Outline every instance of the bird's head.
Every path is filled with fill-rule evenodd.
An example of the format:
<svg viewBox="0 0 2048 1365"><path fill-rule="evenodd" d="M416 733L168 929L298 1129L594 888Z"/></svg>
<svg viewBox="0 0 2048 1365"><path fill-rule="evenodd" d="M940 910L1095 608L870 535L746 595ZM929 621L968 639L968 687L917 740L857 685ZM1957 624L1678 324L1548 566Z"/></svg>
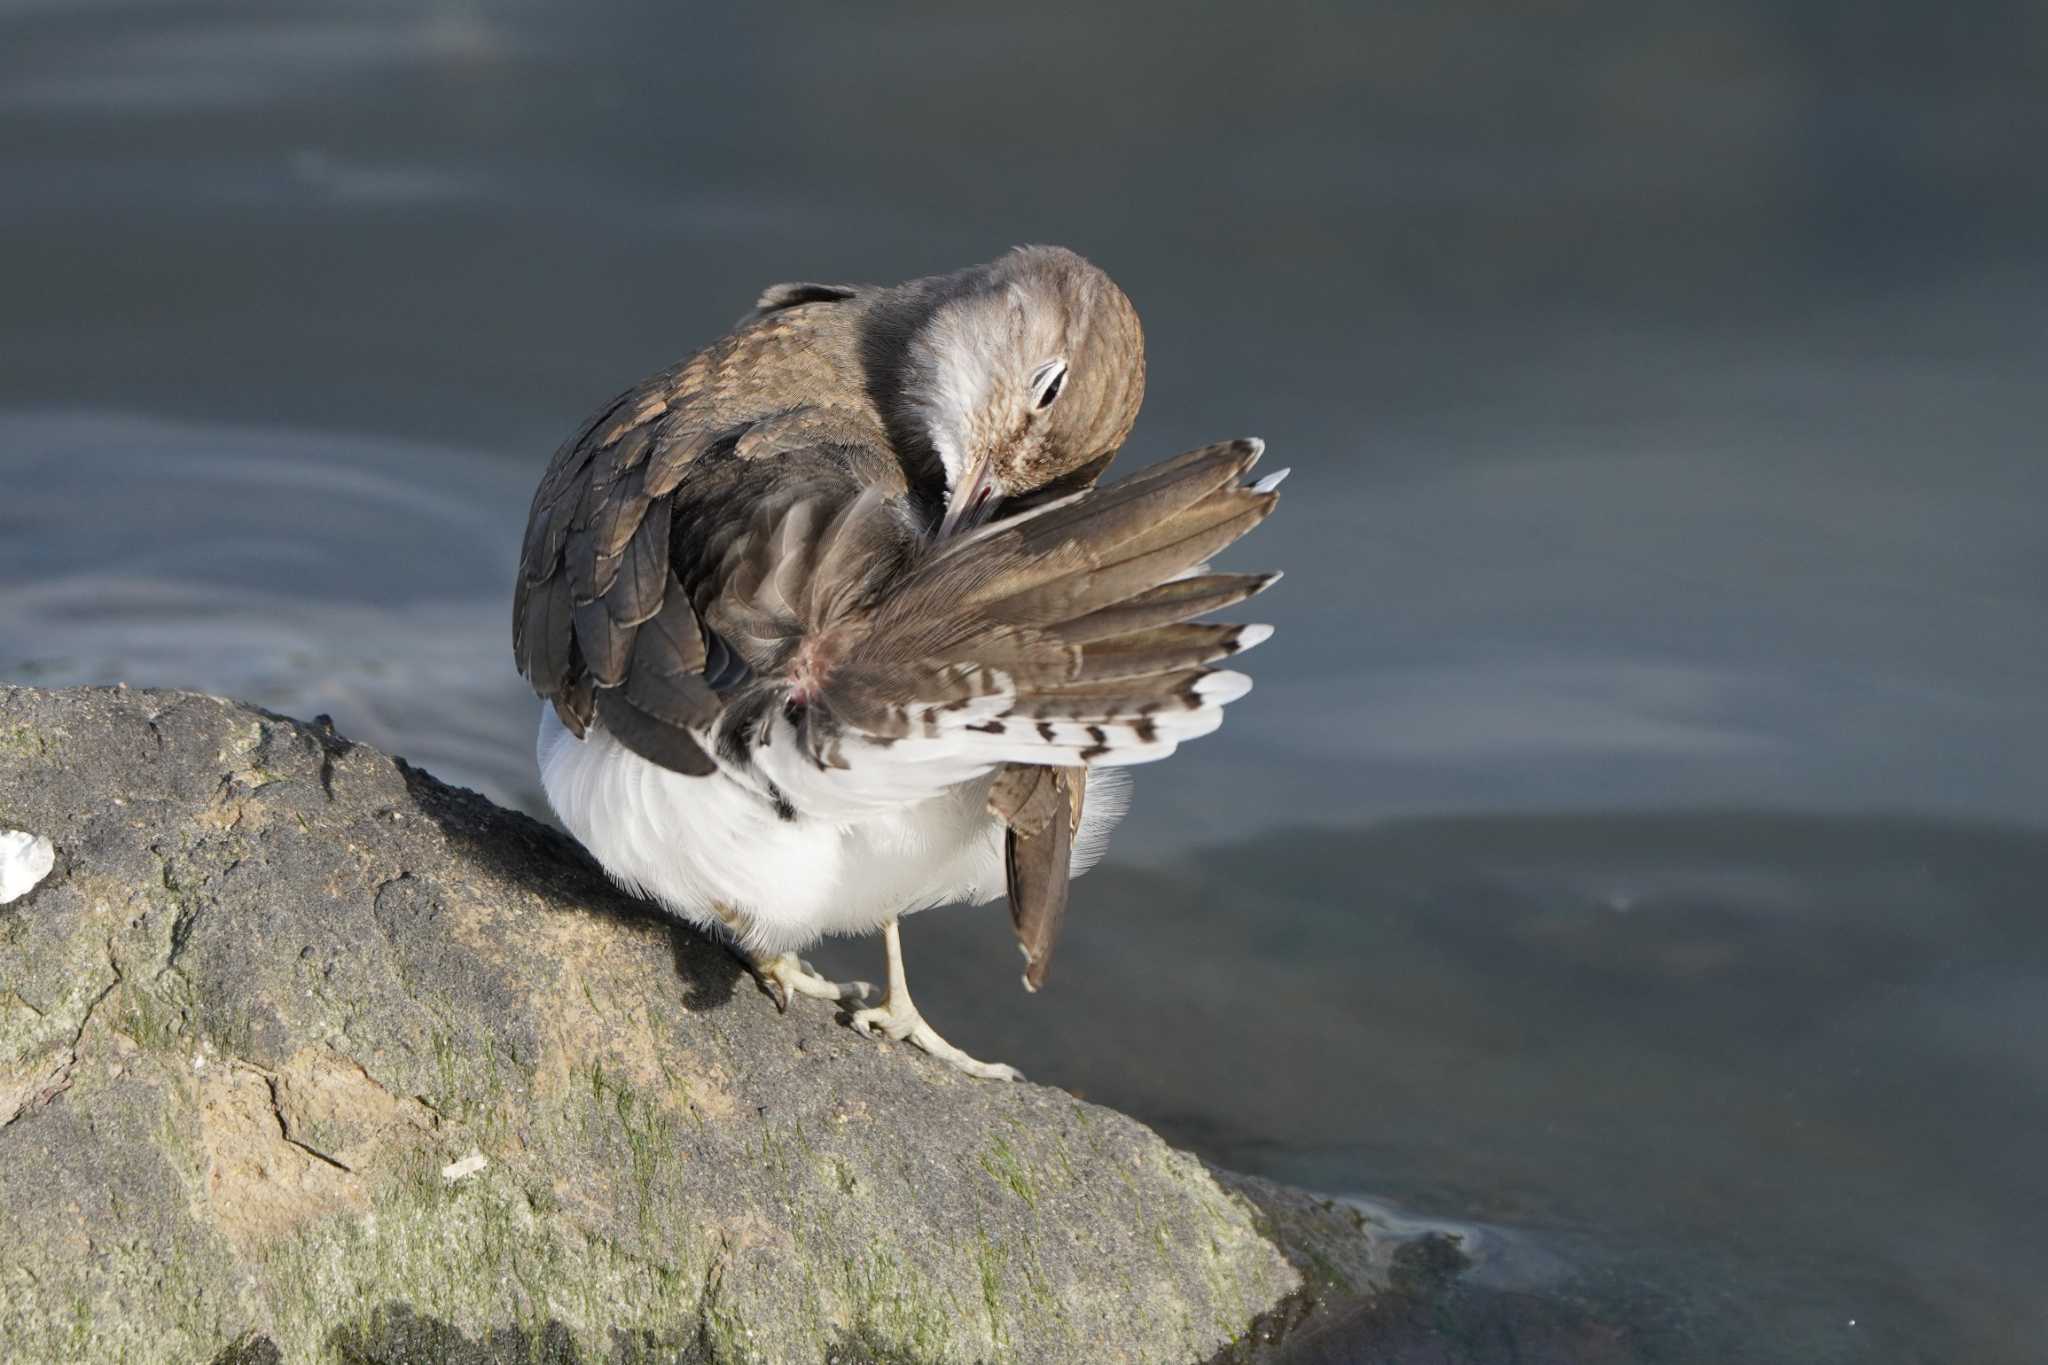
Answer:
<svg viewBox="0 0 2048 1365"><path fill-rule="evenodd" d="M954 535L988 520L1002 503L1098 474L1128 435L1136 419L1144 386L1143 337L1133 304L1104 272L1070 250L1037 246L1018 248L995 261L928 283L934 304L907 340L901 409L935 451L944 471L947 501L939 535Z"/></svg>

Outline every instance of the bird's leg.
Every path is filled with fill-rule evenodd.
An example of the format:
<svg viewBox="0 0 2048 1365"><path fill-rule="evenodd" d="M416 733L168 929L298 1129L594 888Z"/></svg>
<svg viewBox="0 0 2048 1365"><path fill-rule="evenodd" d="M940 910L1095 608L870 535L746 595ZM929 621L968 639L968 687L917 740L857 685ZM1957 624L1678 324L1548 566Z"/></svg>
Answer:
<svg viewBox="0 0 2048 1365"><path fill-rule="evenodd" d="M746 929L745 916L720 902L713 907L732 937L735 947L763 989L774 1001L779 1011L786 1012L792 995L802 995L845 1003L864 1001L872 990L871 984L863 981L835 983L817 973L814 967L793 953L767 954L754 952L742 946Z"/></svg>
<svg viewBox="0 0 2048 1365"><path fill-rule="evenodd" d="M853 1028L869 1037L885 1037L910 1043L959 1070L986 1079L1023 1080L1022 1074L1010 1065L978 1061L941 1037L923 1020L910 997L903 960L898 920L890 919L884 926L888 975L887 990L880 1005L855 1011L851 1020Z"/></svg>

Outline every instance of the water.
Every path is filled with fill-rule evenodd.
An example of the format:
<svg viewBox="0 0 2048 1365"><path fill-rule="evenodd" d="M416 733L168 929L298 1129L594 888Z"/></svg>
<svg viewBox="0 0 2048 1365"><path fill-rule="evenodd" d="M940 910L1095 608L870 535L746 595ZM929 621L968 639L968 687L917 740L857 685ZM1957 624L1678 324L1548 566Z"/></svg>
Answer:
<svg viewBox="0 0 2048 1365"><path fill-rule="evenodd" d="M531 808L530 703L509 662L509 573L528 494L550 449L596 401L724 328L773 279L897 279L1049 239L1095 256L1138 301L1151 341L1151 393L1129 459L1257 432L1296 473L1280 517L1235 556L1290 572L1258 610L1282 630L1251 662L1261 685L1222 733L1148 773L1110 864L1084 882L1046 994L1024 998L1001 911L927 915L905 933L921 1001L962 1044L1136 1113L1219 1161L1465 1225L1505 1283L1586 1295L1645 1360L2036 1360L2048 1266L2048 832L2048 457L2048 177L2048 11L1775 5L1438 6L1409 15L1271 4L1199 23L1163 5L989 15L820 6L746 18L659 5L72 3L0 8L0 679L202 686L308 715ZM872 976L874 944L830 954Z"/></svg>

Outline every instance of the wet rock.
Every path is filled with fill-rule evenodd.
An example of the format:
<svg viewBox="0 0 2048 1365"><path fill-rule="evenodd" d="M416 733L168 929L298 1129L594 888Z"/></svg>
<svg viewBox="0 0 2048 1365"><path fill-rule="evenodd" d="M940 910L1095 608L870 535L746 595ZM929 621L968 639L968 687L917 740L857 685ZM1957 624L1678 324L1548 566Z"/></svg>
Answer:
<svg viewBox="0 0 2048 1365"><path fill-rule="evenodd" d="M36 830L55 844L55 872L0 915L0 1357L10 1361L787 1360L1250 1360L1330 1304L1385 1288L1396 1248L1359 1216L1300 1193L1216 1171L1127 1118L1043 1087L974 1082L905 1048L858 1039L820 1006L779 1016L727 953L619 893L560 835L320 727L202 695L149 691L0 689L0 827Z"/></svg>

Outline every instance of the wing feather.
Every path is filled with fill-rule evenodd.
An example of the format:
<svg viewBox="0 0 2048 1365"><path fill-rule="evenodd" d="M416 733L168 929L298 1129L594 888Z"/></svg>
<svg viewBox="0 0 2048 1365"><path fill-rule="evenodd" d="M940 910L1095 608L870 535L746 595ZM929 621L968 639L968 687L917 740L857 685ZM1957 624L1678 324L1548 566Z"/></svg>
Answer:
<svg viewBox="0 0 2048 1365"><path fill-rule="evenodd" d="M1216 727L1222 706L1248 691L1248 678L1208 666L1264 640L1268 626L1193 624L1187 619L1244 598L1273 581L1268 575L1184 575L1269 516L1279 494L1242 482L1263 451L1259 443L1241 440L1186 453L1128 478L938 546L842 628L854 638L824 698L833 719L869 742L901 746L902 761L974 755L992 763L1115 764L1149 761Z"/></svg>
<svg viewBox="0 0 2048 1365"><path fill-rule="evenodd" d="M1036 774L1028 796L1007 819L1005 842L1006 890L1013 928L1027 965L1022 979L1027 990L1036 991L1043 985L1070 900L1073 841L1079 825L1085 786L1085 771L1071 768L1008 769L996 785L1018 771ZM991 806L997 805L992 788Z"/></svg>
<svg viewBox="0 0 2048 1365"><path fill-rule="evenodd" d="M724 358L706 353L615 399L558 453L535 496L515 590L514 647L521 670L579 736L594 717L638 755L680 772L707 772L714 765L707 749L729 696L750 687L797 645L802 617L838 592L865 592L864 564L901 562L903 551L878 555L873 522L886 521L907 535L904 507L881 514L884 492L864 485L842 443L863 429L847 415L780 406L727 422L732 376L750 363L744 334ZM744 479L725 469L744 440L752 469ZM773 459L792 477L761 478L759 461ZM726 629L711 630L696 604L715 609ZM820 444L821 432L842 444Z"/></svg>

